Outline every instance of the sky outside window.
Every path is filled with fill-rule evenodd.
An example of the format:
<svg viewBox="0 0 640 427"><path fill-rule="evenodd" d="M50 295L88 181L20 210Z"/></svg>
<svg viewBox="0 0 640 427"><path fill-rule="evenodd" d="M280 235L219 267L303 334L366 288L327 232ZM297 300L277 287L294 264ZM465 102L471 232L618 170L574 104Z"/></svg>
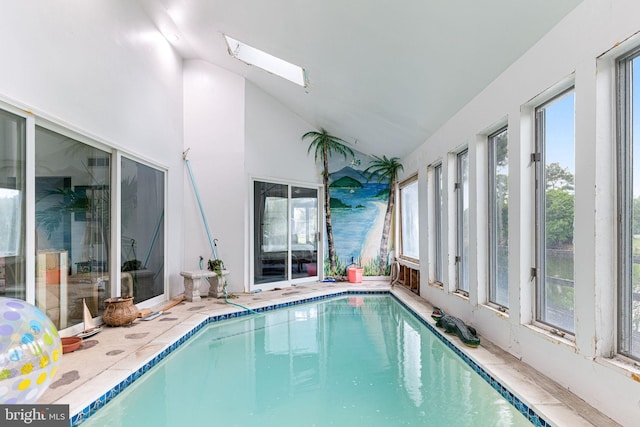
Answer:
<svg viewBox="0 0 640 427"><path fill-rule="evenodd" d="M559 163L561 167L566 169L573 174L575 174L575 151L578 146L574 147L575 135L574 116L575 112L574 105L575 96L573 90L546 107L545 124L546 129L545 136L545 148L546 164Z"/></svg>
<svg viewBox="0 0 640 427"><path fill-rule="evenodd" d="M633 177L633 197L636 198L640 197L640 138L636 135L640 135L640 90L635 90L635 86L640 82L640 56L632 60L632 82L631 86L632 90L632 96L631 100L632 106L632 140Z"/></svg>

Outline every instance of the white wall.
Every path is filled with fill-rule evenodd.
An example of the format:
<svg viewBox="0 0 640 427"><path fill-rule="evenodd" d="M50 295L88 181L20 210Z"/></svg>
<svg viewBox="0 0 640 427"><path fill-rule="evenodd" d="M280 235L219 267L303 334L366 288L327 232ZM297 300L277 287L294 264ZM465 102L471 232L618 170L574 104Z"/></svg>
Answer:
<svg viewBox="0 0 640 427"><path fill-rule="evenodd" d="M248 283L249 241L249 176L285 179L305 183L318 183L314 160L306 154L306 143L300 142L300 135L313 128L251 84L245 99L245 82L242 77L201 61L182 61L149 20L138 2L98 0L57 3L35 0L3 2L0 18L0 38L4 40L0 73L0 99L104 144L168 169L167 260L171 297L183 291L183 284L179 271L197 269L199 256L206 260L212 256L210 247L182 156L182 151L190 147L189 157L213 237L219 240L218 253L231 271L229 291L243 291Z"/></svg>
<svg viewBox="0 0 640 427"><path fill-rule="evenodd" d="M322 180L314 160L313 153L307 154L310 140L301 141L302 134L316 129L286 108L272 97L251 83L247 83L246 92L246 166L248 175L270 178L283 179L306 183L321 184Z"/></svg>
<svg viewBox="0 0 640 427"><path fill-rule="evenodd" d="M3 96L17 101L24 106L58 119L118 146L156 158L165 156L173 157L170 152L175 149L175 139L181 137L181 61L147 18L136 2L114 2L106 0L88 2L74 1L54 4L45 0L26 2L12 1L3 3L0 18L0 35L3 40L0 92Z"/></svg>
<svg viewBox="0 0 640 427"><path fill-rule="evenodd" d="M184 62L184 148L189 150L188 157L212 239L219 239L216 253L231 273L227 276L229 293L243 291L246 280L243 267L245 252L245 201L246 197L244 156L245 152L245 81L243 77L203 61L195 60ZM213 254L188 171L184 170L185 245L183 265L186 270L199 269L199 256L204 258L202 267L206 269L206 262Z"/></svg>
<svg viewBox="0 0 640 427"><path fill-rule="evenodd" d="M250 212L253 178L271 179L317 185L319 178L313 158L306 155L307 144L300 141L302 133L311 130L311 126L252 84L235 74L202 61L186 61L184 67L185 149L190 148L188 155L212 237L218 239L217 254L230 272L228 279L228 292L242 292L249 289L250 282L251 236ZM211 257L211 250L192 185L185 170L185 269L197 269L199 256L203 256L205 261Z"/></svg>
<svg viewBox="0 0 640 427"><path fill-rule="evenodd" d="M0 17L0 39L2 43L0 75L0 98L12 105L34 112L37 117L45 117L67 128L168 169L168 191L171 202L166 213L168 252L166 267L170 274L171 296L177 292L176 287L181 286L180 270L182 245L182 110L182 62L144 13L137 2L104 0L52 2L45 0L3 2Z"/></svg>
<svg viewBox="0 0 640 427"><path fill-rule="evenodd" d="M251 280L252 239L253 234L251 206L252 208L253 179L290 183L312 187L319 187L322 182L320 172L315 162L313 153L307 154L309 140L301 141L303 133L316 129L286 108L272 97L248 81L246 88L246 173L246 227L247 233L245 259L246 273L250 284Z"/></svg>
<svg viewBox="0 0 640 427"><path fill-rule="evenodd" d="M557 381L623 425L634 425L640 417L640 383L631 377L640 374L639 370L607 357L615 351L615 301L616 289L614 216L615 208L615 141L611 118L614 117L612 59L598 59L601 55L640 30L640 3L636 0L585 0L582 4L414 152L403 160L406 175L420 171L422 194L427 194L426 167L442 159L445 178L452 179L453 164L447 161L459 147L469 146L471 180L484 180L486 164L482 145L488 129L508 122L510 159L510 273L510 308L508 316L486 306L485 278L486 218L483 199L486 185L476 181L471 213L471 232L476 244L471 247L471 269L470 297L466 299L452 294L453 280L446 277L445 291L423 283L421 296L477 327L480 334ZM558 84L573 80L576 84L576 161L575 284L576 339L574 344L529 326L533 317L533 285L529 278L529 270L533 263L533 172L529 165L529 156L533 149L532 110L536 97ZM445 215L449 219L448 236L454 235L453 204L445 202ZM426 267L431 235L422 237L420 253ZM421 230L428 230L426 217L421 215ZM451 201L453 192L446 184L443 191ZM449 262L456 248L448 246Z"/></svg>

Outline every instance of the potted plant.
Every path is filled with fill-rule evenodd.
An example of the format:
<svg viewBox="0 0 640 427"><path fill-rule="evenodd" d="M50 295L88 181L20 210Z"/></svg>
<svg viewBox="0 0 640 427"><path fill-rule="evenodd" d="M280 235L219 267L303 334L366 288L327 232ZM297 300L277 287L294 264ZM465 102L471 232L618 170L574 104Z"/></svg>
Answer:
<svg viewBox="0 0 640 427"><path fill-rule="evenodd" d="M224 273L225 269L224 262L220 259L209 259L207 264L208 270L216 273L216 281L211 283L211 287L209 291L209 295L219 298L225 295L226 280L224 278Z"/></svg>
<svg viewBox="0 0 640 427"><path fill-rule="evenodd" d="M208 270L211 271L215 272L218 278L222 278L222 273L224 269L224 264L222 260L220 259L209 259L208 262Z"/></svg>

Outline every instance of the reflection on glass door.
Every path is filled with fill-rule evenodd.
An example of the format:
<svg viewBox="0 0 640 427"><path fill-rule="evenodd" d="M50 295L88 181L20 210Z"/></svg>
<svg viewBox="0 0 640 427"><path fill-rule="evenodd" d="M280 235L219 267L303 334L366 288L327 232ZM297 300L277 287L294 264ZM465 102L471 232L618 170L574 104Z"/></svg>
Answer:
<svg viewBox="0 0 640 427"><path fill-rule="evenodd" d="M164 293L164 206L165 202L164 193L164 172L123 157L121 163L121 295L129 295L134 297L134 303L138 303L160 295Z"/></svg>
<svg viewBox="0 0 640 427"><path fill-rule="evenodd" d="M288 186L286 185L261 182L255 181L254 189L254 283L259 284L286 280L288 268L288 248L287 241L288 229L287 224Z"/></svg>
<svg viewBox="0 0 640 427"><path fill-rule="evenodd" d="M317 277L318 200L317 189L312 188L290 187L289 185L254 181L254 284L261 284L283 281L305 277Z"/></svg>
<svg viewBox="0 0 640 427"><path fill-rule="evenodd" d="M291 277L296 278L308 276L317 276L317 246L318 224L318 204L317 189L297 187L292 187L291 198Z"/></svg>
<svg viewBox="0 0 640 427"><path fill-rule="evenodd" d="M59 330L83 322L83 300L94 317L101 315L105 307L104 299L111 295L109 280L109 257L111 244L110 199L111 156L108 152L95 148L66 136L41 127L36 127L35 152L35 175L36 263L36 304L54 323Z"/></svg>
<svg viewBox="0 0 640 427"><path fill-rule="evenodd" d="M25 119L0 110L0 297L8 297L26 300L25 259L25 202L26 180L26 124Z"/></svg>

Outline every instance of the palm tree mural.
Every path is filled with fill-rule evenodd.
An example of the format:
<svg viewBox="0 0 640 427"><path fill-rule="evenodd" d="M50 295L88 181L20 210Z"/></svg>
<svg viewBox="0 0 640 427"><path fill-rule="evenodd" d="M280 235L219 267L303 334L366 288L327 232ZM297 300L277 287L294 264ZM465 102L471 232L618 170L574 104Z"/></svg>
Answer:
<svg viewBox="0 0 640 427"><path fill-rule="evenodd" d="M308 149L309 154L313 149L316 163L321 157L323 164L323 169L322 173L325 196L324 202L329 261L329 265L330 271L335 272L336 266L336 256L331 219L330 203L329 174L328 158L335 153L343 156L346 161L348 155L354 158L354 152L350 147L346 146L346 142L340 138L329 134L323 127L318 131L312 131L305 133L302 137L303 141L308 138L312 139Z"/></svg>
<svg viewBox="0 0 640 427"><path fill-rule="evenodd" d="M395 193L394 189L397 181L398 173L403 170L403 166L399 161L399 157L388 158L385 156L380 157L374 156L374 160L370 161L370 166L363 171L371 177L377 175L379 184L380 183L388 180L389 186L389 194L387 207L385 215L380 247L379 270L379 274L383 275L386 272L389 242L389 236L391 228L391 222L395 204Z"/></svg>

